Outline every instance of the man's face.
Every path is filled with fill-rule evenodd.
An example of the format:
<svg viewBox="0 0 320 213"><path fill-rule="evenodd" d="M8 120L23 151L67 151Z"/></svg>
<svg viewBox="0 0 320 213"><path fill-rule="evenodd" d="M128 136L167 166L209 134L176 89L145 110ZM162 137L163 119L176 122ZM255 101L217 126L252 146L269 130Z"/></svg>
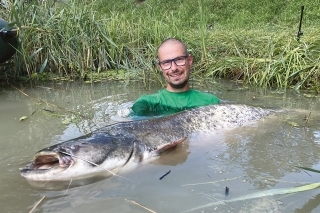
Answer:
<svg viewBox="0 0 320 213"><path fill-rule="evenodd" d="M193 61L192 55L186 55L183 46L179 43L174 43L170 42L165 44L164 44L159 48L158 53L159 63L159 67L162 72L165 79L170 86L174 89L180 89L186 86L188 82L190 73L190 69Z"/></svg>

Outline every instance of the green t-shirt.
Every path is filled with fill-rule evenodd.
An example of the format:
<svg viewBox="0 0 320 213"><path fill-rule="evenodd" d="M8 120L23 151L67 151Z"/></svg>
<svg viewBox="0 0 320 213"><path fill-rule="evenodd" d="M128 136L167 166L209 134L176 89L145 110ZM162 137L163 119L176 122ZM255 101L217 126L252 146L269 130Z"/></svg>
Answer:
<svg viewBox="0 0 320 213"><path fill-rule="evenodd" d="M219 99L214 95L209 93L206 93L191 89L187 91L183 92L170 92L165 89L160 89L158 93L147 95L143 95L137 99L135 103L133 104L132 109L136 115L146 116L157 115L165 115L174 113L188 109L207 105L216 104L220 103Z"/></svg>

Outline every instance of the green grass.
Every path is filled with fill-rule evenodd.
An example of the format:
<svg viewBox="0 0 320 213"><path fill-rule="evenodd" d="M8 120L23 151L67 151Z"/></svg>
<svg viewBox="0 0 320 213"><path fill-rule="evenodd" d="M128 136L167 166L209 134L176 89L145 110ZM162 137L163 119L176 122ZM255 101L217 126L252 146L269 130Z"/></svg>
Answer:
<svg viewBox="0 0 320 213"><path fill-rule="evenodd" d="M91 1L70 0L66 1L53 1L25 3L21 0L12 2L8 15L4 18L14 23L20 28L21 45L13 60L13 65L5 67L11 78L24 78L34 81L53 77L75 79L79 78L85 79L110 70L125 70L127 74L127 80L141 80L145 82L162 81L156 66L156 48L163 39L170 37L177 37L186 42L190 51L195 57L194 75L200 78L214 78L221 77L244 82L245 84L263 87L275 87L284 88L293 87L297 89L306 88L319 92L320 40L320 21L319 0L293 1L268 1L240 0L236 1L186 0L175 1L167 0L123 0L118 2L101 0ZM297 35L300 16L300 10L303 3L305 7L302 29L304 34L298 42Z"/></svg>

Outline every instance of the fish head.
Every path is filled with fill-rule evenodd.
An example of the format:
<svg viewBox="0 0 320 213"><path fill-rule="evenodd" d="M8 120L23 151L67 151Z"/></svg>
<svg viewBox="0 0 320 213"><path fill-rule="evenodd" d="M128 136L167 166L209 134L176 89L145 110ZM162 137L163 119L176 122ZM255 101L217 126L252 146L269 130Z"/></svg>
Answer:
<svg viewBox="0 0 320 213"><path fill-rule="evenodd" d="M133 153L139 153L141 152L133 149L139 148L143 153L143 147L135 145L136 141L134 137L119 135L115 136L111 136L105 133L97 132L98 133L91 134L64 142L53 145L39 151L35 154L31 163L30 163L20 170L21 175L30 181L56 181L82 178L99 173L112 173L111 170L124 166L132 157Z"/></svg>

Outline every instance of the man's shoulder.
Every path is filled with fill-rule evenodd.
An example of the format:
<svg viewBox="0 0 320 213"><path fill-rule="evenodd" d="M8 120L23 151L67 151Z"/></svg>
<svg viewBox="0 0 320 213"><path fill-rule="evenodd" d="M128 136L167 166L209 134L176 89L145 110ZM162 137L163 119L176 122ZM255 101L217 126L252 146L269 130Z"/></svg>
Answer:
<svg viewBox="0 0 320 213"><path fill-rule="evenodd" d="M213 94L206 92L200 92L202 91L192 89L191 92L193 97L197 97L198 100L207 101L205 102L212 103L220 103L220 101L218 97Z"/></svg>
<svg viewBox="0 0 320 213"><path fill-rule="evenodd" d="M141 101L145 101L158 100L160 97L161 96L163 95L161 91L163 90L159 90L158 92L150 94L144 94L139 97L136 101L137 102Z"/></svg>

